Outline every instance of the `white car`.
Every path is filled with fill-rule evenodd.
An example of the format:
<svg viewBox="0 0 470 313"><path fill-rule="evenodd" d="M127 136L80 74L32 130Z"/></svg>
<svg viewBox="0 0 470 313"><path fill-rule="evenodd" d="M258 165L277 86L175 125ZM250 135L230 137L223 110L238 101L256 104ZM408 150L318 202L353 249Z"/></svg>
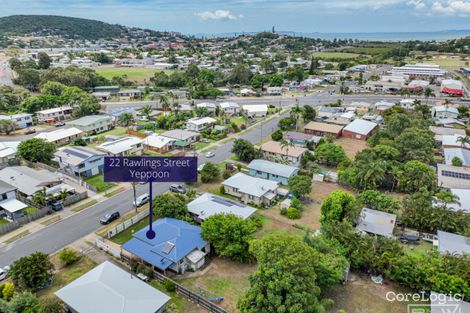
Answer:
<svg viewBox="0 0 470 313"><path fill-rule="evenodd" d="M148 202L149 200L149 194L145 193L136 198L136 199L133 203L133 205L139 207Z"/></svg>
<svg viewBox="0 0 470 313"><path fill-rule="evenodd" d="M205 156L207 157L205 158L210 158L215 156L215 153L210 151L211 152L207 152Z"/></svg>
<svg viewBox="0 0 470 313"><path fill-rule="evenodd" d="M0 268L0 281L4 280L6 277L6 271L4 271L4 270Z"/></svg>
<svg viewBox="0 0 470 313"><path fill-rule="evenodd" d="M197 169L198 173L200 173L202 171L206 164L204 163L200 165L199 165Z"/></svg>

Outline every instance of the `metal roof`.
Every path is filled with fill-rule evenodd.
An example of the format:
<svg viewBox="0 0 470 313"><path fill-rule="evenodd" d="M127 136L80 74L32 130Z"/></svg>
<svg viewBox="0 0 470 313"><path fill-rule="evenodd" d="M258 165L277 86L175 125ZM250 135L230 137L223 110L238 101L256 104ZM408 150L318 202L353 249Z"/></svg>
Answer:
<svg viewBox="0 0 470 313"><path fill-rule="evenodd" d="M249 217L256 212L256 209L251 207L232 200L214 195L210 193L205 193L188 204L188 210L192 213L196 215L202 220L206 219L213 215L221 213L229 214L233 214L237 216L245 219Z"/></svg>
<svg viewBox="0 0 470 313"><path fill-rule="evenodd" d="M372 122L367 121L362 119L356 119L345 127L344 127L343 131L347 131L363 135L367 135L377 127L377 124Z"/></svg>
<svg viewBox="0 0 470 313"><path fill-rule="evenodd" d="M17 188L21 192L27 195L31 195L38 190L40 190L46 186L49 185L60 183L60 179L57 175L46 170L37 170L24 166L11 166L0 170L0 180L9 184Z"/></svg>
<svg viewBox="0 0 470 313"><path fill-rule="evenodd" d="M110 116L104 115L93 115L89 116L85 116L75 120L69 122L66 124L77 126L89 126L97 122L104 121L108 121L112 124L112 119Z"/></svg>
<svg viewBox="0 0 470 313"><path fill-rule="evenodd" d="M445 164L450 165L452 165L452 161L455 157L459 158L462 162L464 167L465 166L470 166L470 150L459 148L444 148Z"/></svg>
<svg viewBox="0 0 470 313"><path fill-rule="evenodd" d="M161 134L162 136L177 140L182 140L184 141L190 138L196 136L197 136L201 135L197 132L190 131L186 130L178 129L173 129L175 130L170 130L165 132Z"/></svg>
<svg viewBox="0 0 470 313"><path fill-rule="evenodd" d="M10 198L12 199L7 199L0 202L0 207L9 212L12 213L19 211L29 206L20 201L14 198Z"/></svg>
<svg viewBox="0 0 470 313"><path fill-rule="evenodd" d="M253 177L242 173L238 173L223 182L222 185L227 186L234 188L238 188L239 192L257 197L261 197L272 191L276 191L278 187L279 183L274 181Z"/></svg>
<svg viewBox="0 0 470 313"><path fill-rule="evenodd" d="M286 165L265 160L259 159L250 162L247 169L250 169L276 175L287 178L289 178L297 173L299 169L297 167Z"/></svg>
<svg viewBox="0 0 470 313"><path fill-rule="evenodd" d="M125 137L114 141L108 142L106 142L102 144L97 147L98 149L103 150L112 154L118 154L132 149L132 147L139 144L143 142L144 140L139 138L133 137Z"/></svg>
<svg viewBox="0 0 470 313"><path fill-rule="evenodd" d="M388 213L367 208L363 208L359 217L358 223L356 229L369 233L380 235L387 237L391 237L395 224L396 219L396 215Z"/></svg>
<svg viewBox="0 0 470 313"><path fill-rule="evenodd" d="M470 255L470 237L468 237L456 234L438 230L437 232L438 242L438 252L441 254L449 253L450 254L458 254L460 255L464 253Z"/></svg>
<svg viewBox="0 0 470 313"><path fill-rule="evenodd" d="M164 271L174 263L178 262L194 250L197 249L201 250L207 243L201 236L201 228L190 224L185 221L172 218L163 218L153 222L152 227L156 234L155 239L150 239L146 238L147 226L134 234L132 239L122 245L123 249L137 256ZM167 253L163 252L169 243L175 246Z"/></svg>
<svg viewBox="0 0 470 313"><path fill-rule="evenodd" d="M75 311L82 313L93 313L97 312L104 313L155 313L168 302L171 298L165 294L145 283L136 277L120 268L108 261L106 261L101 264L56 292L54 294L58 297Z"/></svg>
<svg viewBox="0 0 470 313"><path fill-rule="evenodd" d="M75 166L80 164L92 157L98 156L105 156L105 153L99 151L95 149L89 147L73 146L69 146L67 147L63 147L58 149L54 154L56 157L60 157L63 163L69 164Z"/></svg>
<svg viewBox="0 0 470 313"><path fill-rule="evenodd" d="M42 139L49 142L53 142L81 134L83 131L77 128L73 127L69 128L64 128L56 130L49 132L45 132L41 133L34 137L37 138Z"/></svg>

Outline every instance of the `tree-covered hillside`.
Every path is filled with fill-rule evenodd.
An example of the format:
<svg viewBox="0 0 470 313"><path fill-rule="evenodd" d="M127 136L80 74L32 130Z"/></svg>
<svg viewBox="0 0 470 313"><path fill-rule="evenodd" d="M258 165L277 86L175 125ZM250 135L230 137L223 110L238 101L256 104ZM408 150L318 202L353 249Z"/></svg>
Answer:
<svg viewBox="0 0 470 313"><path fill-rule="evenodd" d="M114 25L94 20L61 16L45 15L14 15L0 18L0 35L10 34L11 35L39 34L46 35L58 35L67 38L76 38L93 40L103 38L117 37L127 30L124 26Z"/></svg>

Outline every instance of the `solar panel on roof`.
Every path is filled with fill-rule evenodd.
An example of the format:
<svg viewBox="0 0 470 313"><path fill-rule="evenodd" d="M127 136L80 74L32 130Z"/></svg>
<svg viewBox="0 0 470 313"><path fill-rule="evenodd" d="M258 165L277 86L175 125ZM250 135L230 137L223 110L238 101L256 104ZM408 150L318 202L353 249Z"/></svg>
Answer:
<svg viewBox="0 0 470 313"><path fill-rule="evenodd" d="M167 244L162 251L163 253L168 254L169 254L169 252L173 249L174 245L173 243L169 242L167 242Z"/></svg>
<svg viewBox="0 0 470 313"><path fill-rule="evenodd" d="M212 199L214 202L231 207L232 206L244 207L245 206L237 202L231 200L218 197L213 196Z"/></svg>
<svg viewBox="0 0 470 313"><path fill-rule="evenodd" d="M84 159L88 158L88 155L86 155L82 153L69 149L64 149L64 153L65 152L71 155Z"/></svg>

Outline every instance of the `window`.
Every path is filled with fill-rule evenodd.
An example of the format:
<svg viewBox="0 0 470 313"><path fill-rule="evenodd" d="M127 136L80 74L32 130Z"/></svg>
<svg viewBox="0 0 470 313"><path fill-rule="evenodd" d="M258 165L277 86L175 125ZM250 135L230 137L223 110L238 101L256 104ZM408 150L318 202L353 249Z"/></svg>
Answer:
<svg viewBox="0 0 470 313"><path fill-rule="evenodd" d="M5 193L3 194L2 195L2 200L8 199L7 198L7 194Z"/></svg>
<svg viewBox="0 0 470 313"><path fill-rule="evenodd" d="M441 171L442 176L452 177L454 178L461 179L470 180L470 174L454 172L452 171L443 170L442 173Z"/></svg>

